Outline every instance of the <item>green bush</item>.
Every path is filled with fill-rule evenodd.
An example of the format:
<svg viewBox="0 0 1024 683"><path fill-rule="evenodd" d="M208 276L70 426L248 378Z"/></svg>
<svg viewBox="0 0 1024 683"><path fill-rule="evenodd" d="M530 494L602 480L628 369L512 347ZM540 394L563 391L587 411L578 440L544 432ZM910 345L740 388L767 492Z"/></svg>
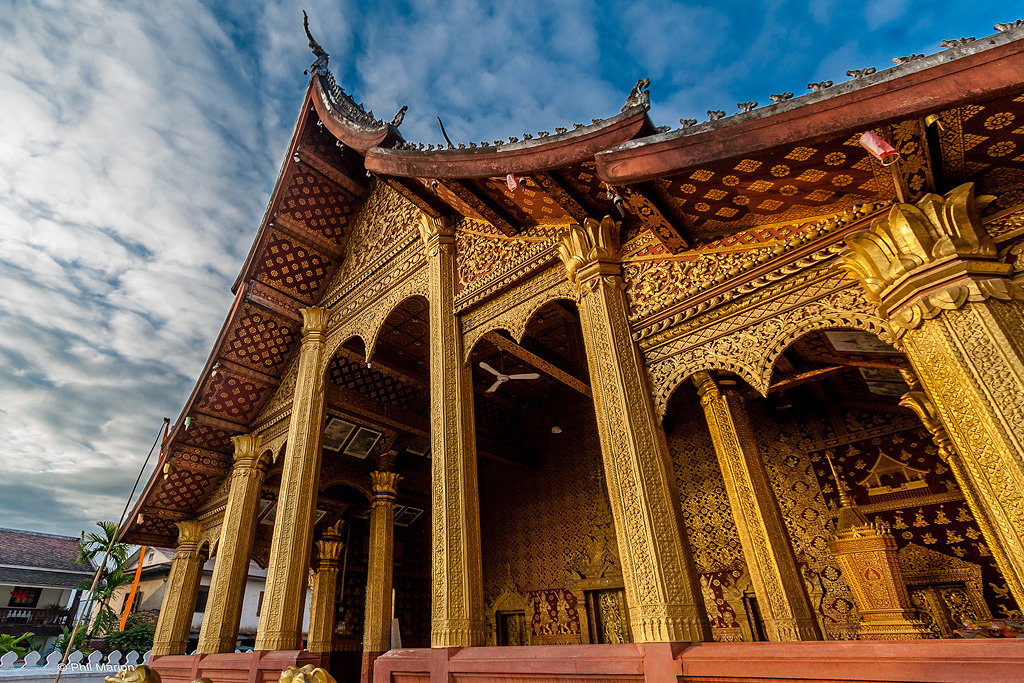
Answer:
<svg viewBox="0 0 1024 683"><path fill-rule="evenodd" d="M104 648L110 651L117 649L124 654L132 650L143 653L151 649L155 632L155 625L148 622L138 613L129 614L124 631L111 631L103 639Z"/></svg>
<svg viewBox="0 0 1024 683"><path fill-rule="evenodd" d="M15 652L20 660L32 649L30 642L35 633L28 632L17 636L6 634L0 634L0 656L9 652Z"/></svg>

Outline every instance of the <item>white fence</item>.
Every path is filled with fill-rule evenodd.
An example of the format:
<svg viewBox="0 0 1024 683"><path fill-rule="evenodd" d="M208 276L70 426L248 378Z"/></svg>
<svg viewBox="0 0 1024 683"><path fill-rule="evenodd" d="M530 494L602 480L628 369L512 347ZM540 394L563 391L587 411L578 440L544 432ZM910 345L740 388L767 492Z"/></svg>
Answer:
<svg viewBox="0 0 1024 683"><path fill-rule="evenodd" d="M147 652L141 655L133 650L125 656L116 650L105 657L101 652L95 651L86 656L80 651L72 652L63 667L61 679L73 680L77 683L103 683L104 677L115 675L120 669L148 663L151 654ZM62 653L54 651L43 662L39 652L30 652L25 658L23 664L15 666L17 655L11 651L0 657L0 683L39 682L54 680L60 666Z"/></svg>

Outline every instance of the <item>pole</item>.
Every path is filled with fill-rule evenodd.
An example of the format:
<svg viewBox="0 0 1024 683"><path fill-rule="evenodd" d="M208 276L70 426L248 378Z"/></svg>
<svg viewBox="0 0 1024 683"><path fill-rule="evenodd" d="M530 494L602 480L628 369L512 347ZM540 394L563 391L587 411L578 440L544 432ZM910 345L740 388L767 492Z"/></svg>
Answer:
<svg viewBox="0 0 1024 683"><path fill-rule="evenodd" d="M131 611L140 580L144 557L147 546L140 546L139 558L133 583L131 588L125 605L120 623L119 631L123 632L125 628L127 619Z"/></svg>

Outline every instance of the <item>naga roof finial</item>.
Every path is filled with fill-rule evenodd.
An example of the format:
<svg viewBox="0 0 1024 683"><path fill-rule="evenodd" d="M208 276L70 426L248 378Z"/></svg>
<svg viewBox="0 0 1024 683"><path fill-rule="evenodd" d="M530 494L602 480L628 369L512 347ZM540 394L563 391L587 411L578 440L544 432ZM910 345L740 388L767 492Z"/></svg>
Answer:
<svg viewBox="0 0 1024 683"><path fill-rule="evenodd" d="M650 81L647 77L639 79L627 98L625 106L620 110L624 112L629 108L639 106L649 108L650 104L650 96L646 89L650 86Z"/></svg>
<svg viewBox="0 0 1024 683"><path fill-rule="evenodd" d="M303 14L304 19L303 23L305 32L308 39L310 49L316 58L310 67L310 71L319 75L323 75L327 72L328 68L329 55L313 37L309 29L308 16L304 9Z"/></svg>

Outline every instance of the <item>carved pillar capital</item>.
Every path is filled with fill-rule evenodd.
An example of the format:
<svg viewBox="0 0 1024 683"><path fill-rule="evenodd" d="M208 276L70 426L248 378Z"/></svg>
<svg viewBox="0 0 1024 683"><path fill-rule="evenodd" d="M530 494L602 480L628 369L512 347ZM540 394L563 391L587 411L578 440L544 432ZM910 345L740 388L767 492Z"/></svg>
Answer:
<svg viewBox="0 0 1024 683"><path fill-rule="evenodd" d="M174 522L178 529L178 537L177 552L195 552L198 548L201 542L201 524L196 518Z"/></svg>
<svg viewBox="0 0 1024 683"><path fill-rule="evenodd" d="M419 232L429 256L436 256L441 248L454 243L454 224L447 218L443 216L432 216L422 212L418 226Z"/></svg>
<svg viewBox="0 0 1024 683"><path fill-rule="evenodd" d="M938 316L942 311L960 308L969 302L1024 299L1024 293L1010 278L1012 267L997 260L995 244L981 224L979 210L993 200L991 196L975 197L974 183L965 183L945 195L927 194L915 205L900 203L893 205L888 216L875 220L870 228L846 237L847 248L838 264L857 278L870 298L879 305L879 315L892 321L899 335L901 329L915 329L925 320Z"/></svg>
<svg viewBox="0 0 1024 683"><path fill-rule="evenodd" d="M568 279L577 287L587 291L592 290L593 286L586 286L590 281L601 276L616 278L621 275L621 268L618 263L618 239L620 223L615 221L608 215L599 221L591 218L585 219L583 223L571 226L561 235L558 245L558 253L565 267Z"/></svg>
<svg viewBox="0 0 1024 683"><path fill-rule="evenodd" d="M235 475L242 473L248 474L250 471L261 478L265 473L266 463L262 449L262 436L251 434L245 434L230 437L234 447L233 458L233 471Z"/></svg>
<svg viewBox="0 0 1024 683"><path fill-rule="evenodd" d="M397 492L397 487L402 478L399 474L392 472L387 472L375 471L370 473L372 484L372 489L374 496L374 502L381 501L393 501Z"/></svg>
<svg viewBox="0 0 1024 683"><path fill-rule="evenodd" d="M303 318L302 335L302 342L313 341L322 341L323 336L326 332L328 326L329 316L329 310L320 307L313 306L299 310Z"/></svg>
<svg viewBox="0 0 1024 683"><path fill-rule="evenodd" d="M344 527L344 521L340 520L335 524L323 531L315 542L315 549L313 567L315 571L335 570L339 568L340 559L345 545L341 531Z"/></svg>

